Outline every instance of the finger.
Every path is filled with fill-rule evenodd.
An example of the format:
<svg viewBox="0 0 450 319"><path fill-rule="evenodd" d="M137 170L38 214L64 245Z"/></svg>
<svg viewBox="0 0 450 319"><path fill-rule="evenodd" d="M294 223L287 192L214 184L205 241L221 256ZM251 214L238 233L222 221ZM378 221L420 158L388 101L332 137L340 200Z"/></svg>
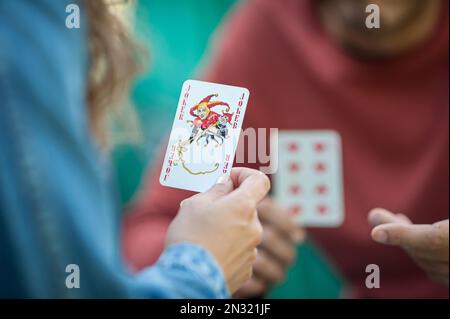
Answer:
<svg viewBox="0 0 450 319"><path fill-rule="evenodd" d="M208 190L206 192L195 195L193 198L201 198L204 200L216 200L223 197L231 192L234 188L232 179L227 175L224 175L220 176L215 185L214 185Z"/></svg>
<svg viewBox="0 0 450 319"><path fill-rule="evenodd" d="M395 214L384 209L380 208L376 208L372 210L369 212L368 217L369 224L373 227L375 227L381 224L390 223L403 223L410 224L411 222L408 217L402 214Z"/></svg>
<svg viewBox="0 0 450 319"><path fill-rule="evenodd" d="M278 261L262 250L259 250L258 254L253 270L255 275L259 276L265 283L269 284L273 284L282 281L284 278L284 274L285 272L283 267Z"/></svg>
<svg viewBox="0 0 450 319"><path fill-rule="evenodd" d="M269 227L265 227L263 234L263 240L260 248L264 249L270 256L274 258L286 268L294 261L295 257L295 247L291 240L281 235L278 231L273 228Z"/></svg>
<svg viewBox="0 0 450 319"><path fill-rule="evenodd" d="M287 213L277 202L267 196L258 206L258 213L260 217L261 221L264 225L269 225L274 228L283 236L287 238L296 243L303 241L306 235L305 231L297 225L294 221Z"/></svg>
<svg viewBox="0 0 450 319"><path fill-rule="evenodd" d="M244 286L239 289L233 297L236 298L254 298L259 297L264 295L267 289L267 285L264 281L259 279L258 276L253 275L253 276Z"/></svg>
<svg viewBox="0 0 450 319"><path fill-rule="evenodd" d="M267 194L270 189L270 181L266 175L256 170L245 168L234 168L231 174L231 178L234 183L235 189L222 199L231 205L237 205L241 206L244 201L248 206L257 208L256 206Z"/></svg>
<svg viewBox="0 0 450 319"><path fill-rule="evenodd" d="M371 233L372 238L377 242L390 245L397 245L409 249L409 248L416 249L428 249L435 246L436 230L432 225L420 225L410 224L412 225L397 223L380 224L374 228Z"/></svg>

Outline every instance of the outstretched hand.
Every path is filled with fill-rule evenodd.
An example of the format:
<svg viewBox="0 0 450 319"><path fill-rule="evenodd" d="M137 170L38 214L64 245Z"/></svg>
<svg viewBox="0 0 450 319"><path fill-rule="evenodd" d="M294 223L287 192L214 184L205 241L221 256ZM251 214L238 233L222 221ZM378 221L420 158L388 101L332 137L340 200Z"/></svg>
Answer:
<svg viewBox="0 0 450 319"><path fill-rule="evenodd" d="M370 212L368 219L373 228L371 234L373 240L379 243L398 246L405 250L422 269L434 280L440 283L449 285L449 219L441 221L432 224L413 224L405 215L392 213L386 210L377 208Z"/></svg>

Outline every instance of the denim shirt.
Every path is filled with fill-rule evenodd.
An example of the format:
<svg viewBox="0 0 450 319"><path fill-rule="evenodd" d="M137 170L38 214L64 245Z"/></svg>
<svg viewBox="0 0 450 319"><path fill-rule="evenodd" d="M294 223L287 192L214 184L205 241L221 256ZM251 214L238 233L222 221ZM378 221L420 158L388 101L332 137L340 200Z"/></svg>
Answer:
<svg viewBox="0 0 450 319"><path fill-rule="evenodd" d="M81 1L69 0L0 0L0 257L0 297L21 298L111 297L162 298L222 298L230 296L222 271L212 256L201 247L187 243L174 244L166 249L156 264L136 274L129 273L123 263L120 252L120 222L116 197L109 176L108 162L101 154L90 136L86 111L85 91L88 66L87 29ZM81 12L81 25L79 29L66 28L66 7L73 3L79 5Z"/></svg>

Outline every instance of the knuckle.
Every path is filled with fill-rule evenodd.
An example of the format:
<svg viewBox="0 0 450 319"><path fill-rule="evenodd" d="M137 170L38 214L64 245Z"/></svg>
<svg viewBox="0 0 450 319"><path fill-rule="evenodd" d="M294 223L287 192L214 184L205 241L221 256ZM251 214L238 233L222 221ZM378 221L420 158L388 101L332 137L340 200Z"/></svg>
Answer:
<svg viewBox="0 0 450 319"><path fill-rule="evenodd" d="M429 235L429 239L430 247L432 250L437 250L441 249L445 242L445 240L444 236L441 232L435 231Z"/></svg>
<svg viewBox="0 0 450 319"><path fill-rule="evenodd" d="M270 180L267 175L261 172L259 172L258 176L260 180L261 185L263 186L264 192L268 192L269 191L271 187L271 183Z"/></svg>
<svg viewBox="0 0 450 319"><path fill-rule="evenodd" d="M188 210L194 205L193 202L194 201L196 200L192 198L189 198L184 200L180 203L180 208L185 209L183 210Z"/></svg>
<svg viewBox="0 0 450 319"><path fill-rule="evenodd" d="M213 192L217 195L224 195L228 193L228 186L225 184L224 184L220 183L222 184L217 184L212 188Z"/></svg>
<svg viewBox="0 0 450 319"><path fill-rule="evenodd" d="M244 198L239 201L239 206L241 210L247 212L247 213L254 212L252 211L256 209L254 202L251 198L247 197Z"/></svg>
<svg viewBox="0 0 450 319"><path fill-rule="evenodd" d="M196 194L196 195L189 197L183 200L183 207L184 205L188 205L192 206L197 204L201 202L202 202L201 194Z"/></svg>
<svg viewBox="0 0 450 319"><path fill-rule="evenodd" d="M252 243L253 243L254 246L256 246L260 245L263 239L263 230L261 224L258 222L257 222L253 224L251 228L251 236L253 239Z"/></svg>

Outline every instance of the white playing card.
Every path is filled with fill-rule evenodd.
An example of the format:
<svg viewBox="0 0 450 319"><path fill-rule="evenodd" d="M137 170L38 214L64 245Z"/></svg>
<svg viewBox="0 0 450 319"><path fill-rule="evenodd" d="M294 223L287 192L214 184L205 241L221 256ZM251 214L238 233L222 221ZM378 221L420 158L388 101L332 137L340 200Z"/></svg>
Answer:
<svg viewBox="0 0 450 319"><path fill-rule="evenodd" d="M220 176L224 174L230 174L249 96L249 91L244 88L193 80L187 80L183 85L160 177L160 183L165 186L200 192L205 191L212 187Z"/></svg>
<svg viewBox="0 0 450 319"><path fill-rule="evenodd" d="M344 214L342 172L342 165L341 140L339 134L334 131L322 130L324 131L279 131L278 150L278 170L274 177L273 185L275 197L283 206L287 208L290 214L295 216L295 220L300 224L307 227L337 227L344 221Z"/></svg>

